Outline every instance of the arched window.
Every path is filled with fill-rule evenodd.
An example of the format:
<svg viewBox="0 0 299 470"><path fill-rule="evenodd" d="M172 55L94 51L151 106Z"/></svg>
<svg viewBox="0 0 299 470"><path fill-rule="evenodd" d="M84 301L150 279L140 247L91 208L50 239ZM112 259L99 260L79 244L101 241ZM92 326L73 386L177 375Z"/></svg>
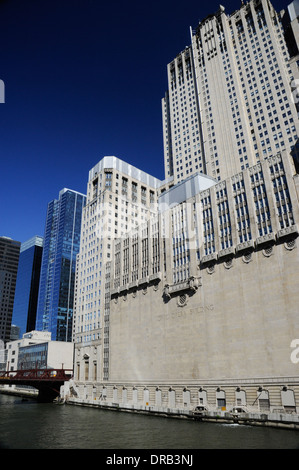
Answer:
<svg viewBox="0 0 299 470"><path fill-rule="evenodd" d="M191 396L190 391L185 388L183 391L183 405L187 407L190 406L191 400Z"/></svg>
<svg viewBox="0 0 299 470"><path fill-rule="evenodd" d="M287 389L287 387L283 387L283 388L281 391L281 397L282 405L284 408L286 412L296 412L296 405L295 398L293 390Z"/></svg>
<svg viewBox="0 0 299 470"><path fill-rule="evenodd" d="M241 388L237 388L235 393L236 405L237 406L245 406L246 404L246 395L245 391L240 389Z"/></svg>
<svg viewBox="0 0 299 470"><path fill-rule="evenodd" d="M207 405L207 394L206 390L200 389L198 393L199 404L205 406Z"/></svg>
<svg viewBox="0 0 299 470"><path fill-rule="evenodd" d="M122 392L122 401L123 403L127 403L127 391L126 387L123 387Z"/></svg>
<svg viewBox="0 0 299 470"><path fill-rule="evenodd" d="M156 388L155 395L155 402L156 406L162 406L162 391L158 388Z"/></svg>
<svg viewBox="0 0 299 470"><path fill-rule="evenodd" d="M168 392L168 404L170 408L175 408L175 389L174 391L171 387Z"/></svg>
<svg viewBox="0 0 299 470"><path fill-rule="evenodd" d="M216 392L216 401L217 407L222 409L223 410L227 409L226 408L226 399L225 392L219 388L218 388Z"/></svg>
<svg viewBox="0 0 299 470"><path fill-rule="evenodd" d="M149 391L146 387L143 392L143 398L144 404L145 406L149 406Z"/></svg>
<svg viewBox="0 0 299 470"><path fill-rule="evenodd" d="M114 386L113 389L113 402L116 403L118 402L118 390L116 386Z"/></svg>
<svg viewBox="0 0 299 470"><path fill-rule="evenodd" d="M137 404L138 400L138 392L136 388L134 386L133 391L133 404Z"/></svg>

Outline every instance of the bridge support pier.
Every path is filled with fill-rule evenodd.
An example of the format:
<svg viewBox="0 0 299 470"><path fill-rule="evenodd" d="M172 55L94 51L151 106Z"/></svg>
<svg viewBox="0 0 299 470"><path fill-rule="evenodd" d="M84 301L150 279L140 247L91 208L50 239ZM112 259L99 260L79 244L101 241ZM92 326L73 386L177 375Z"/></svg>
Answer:
<svg viewBox="0 0 299 470"><path fill-rule="evenodd" d="M46 403L53 402L54 399L59 396L60 392L58 392L60 391L50 387L41 387L43 388L39 388L39 392L37 397L37 401L41 403Z"/></svg>

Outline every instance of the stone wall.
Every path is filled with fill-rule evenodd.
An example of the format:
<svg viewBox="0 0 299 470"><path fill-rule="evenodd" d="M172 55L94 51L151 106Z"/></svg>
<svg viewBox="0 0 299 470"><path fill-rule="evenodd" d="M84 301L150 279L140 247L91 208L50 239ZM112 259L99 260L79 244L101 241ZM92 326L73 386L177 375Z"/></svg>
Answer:
<svg viewBox="0 0 299 470"><path fill-rule="evenodd" d="M110 372L109 381L134 381L138 383L168 381L169 385L173 382L183 380L187 384L193 381L232 379L239 381L260 378L297 376L299 366L291 361L291 341L299 336L298 295L298 266L299 256L297 240L275 244L271 249L260 249L233 258L229 263L219 262L212 267L203 267L198 270L199 286L196 291L184 290L171 293L170 298L163 297L165 285L163 280L157 285L140 286L134 291L129 290L112 298L110 309Z"/></svg>

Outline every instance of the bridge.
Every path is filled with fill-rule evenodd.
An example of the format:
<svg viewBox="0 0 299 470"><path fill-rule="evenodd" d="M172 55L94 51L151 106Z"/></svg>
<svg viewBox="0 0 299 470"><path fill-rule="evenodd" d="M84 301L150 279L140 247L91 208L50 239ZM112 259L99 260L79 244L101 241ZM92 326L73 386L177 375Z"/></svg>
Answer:
<svg viewBox="0 0 299 470"><path fill-rule="evenodd" d="M39 369L25 370L10 371L0 371L0 385L10 384L9 385L29 386L33 387L39 391L38 396L38 401L47 402L52 402L60 393L60 386L61 386L72 377L73 371L72 369Z"/></svg>

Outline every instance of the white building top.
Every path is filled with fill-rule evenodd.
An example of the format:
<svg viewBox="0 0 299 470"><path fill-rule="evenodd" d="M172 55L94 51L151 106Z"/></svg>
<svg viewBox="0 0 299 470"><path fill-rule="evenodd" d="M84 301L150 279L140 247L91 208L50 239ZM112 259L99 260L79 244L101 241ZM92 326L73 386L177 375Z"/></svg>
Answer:
<svg viewBox="0 0 299 470"><path fill-rule="evenodd" d="M135 167L125 162L114 156L105 156L102 160L89 171L89 182L100 172L105 169L115 169L126 175L131 177L153 188L159 188L163 183L162 181Z"/></svg>
<svg viewBox="0 0 299 470"><path fill-rule="evenodd" d="M69 191L70 192L74 193L75 194L82 195L80 196L86 197L86 195L77 191L69 189L70 188L63 188L63 189L59 191L59 198L65 193Z"/></svg>
<svg viewBox="0 0 299 470"><path fill-rule="evenodd" d="M21 244L20 252L22 252L34 246L38 246L42 247L43 245L43 237L37 236L35 236L30 239L26 241Z"/></svg>

